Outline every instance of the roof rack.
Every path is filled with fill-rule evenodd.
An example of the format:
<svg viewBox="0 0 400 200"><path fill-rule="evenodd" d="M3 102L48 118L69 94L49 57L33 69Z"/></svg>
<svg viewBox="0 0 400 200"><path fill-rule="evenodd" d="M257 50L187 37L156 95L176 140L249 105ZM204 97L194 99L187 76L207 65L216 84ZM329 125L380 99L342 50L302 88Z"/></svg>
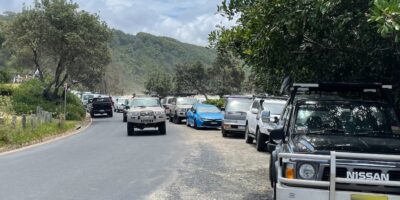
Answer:
<svg viewBox="0 0 400 200"><path fill-rule="evenodd" d="M295 88L307 88L311 90L318 90L335 91L339 91L348 90L346 91L356 90L360 91L361 90L382 89L392 89L392 85L385 85L381 83L293 83L292 87Z"/></svg>
<svg viewBox="0 0 400 200"><path fill-rule="evenodd" d="M253 95L253 99L257 98L266 99L271 99L282 100L286 100L290 97L286 96L271 96L262 94L260 95Z"/></svg>
<svg viewBox="0 0 400 200"><path fill-rule="evenodd" d="M224 95L223 98L240 98L249 99L253 99L253 96L249 95Z"/></svg>

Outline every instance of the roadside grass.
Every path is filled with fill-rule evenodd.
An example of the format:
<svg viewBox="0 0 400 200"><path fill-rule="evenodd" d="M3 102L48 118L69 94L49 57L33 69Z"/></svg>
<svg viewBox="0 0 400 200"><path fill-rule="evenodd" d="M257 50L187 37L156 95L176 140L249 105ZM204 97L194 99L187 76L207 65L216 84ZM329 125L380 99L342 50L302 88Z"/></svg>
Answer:
<svg viewBox="0 0 400 200"><path fill-rule="evenodd" d="M22 146L28 144L35 143L49 137L58 135L66 132L75 128L75 126L81 121L66 121L60 126L57 120L53 120L53 122L49 123L45 123L37 125L34 129L27 120L27 125L25 129L21 126L20 122L17 123L16 128L14 128L10 125L0 126L0 149L9 147Z"/></svg>

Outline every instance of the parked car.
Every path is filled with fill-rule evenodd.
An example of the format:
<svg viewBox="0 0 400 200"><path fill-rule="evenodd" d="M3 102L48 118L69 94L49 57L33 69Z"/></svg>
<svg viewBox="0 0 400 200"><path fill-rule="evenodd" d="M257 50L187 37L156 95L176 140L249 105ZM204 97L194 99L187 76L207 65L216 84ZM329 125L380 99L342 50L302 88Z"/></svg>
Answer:
<svg viewBox="0 0 400 200"><path fill-rule="evenodd" d="M246 120L245 139L246 143L252 144L254 139L256 140L256 149L259 151L266 151L266 143L269 139L269 130L276 128L279 119L282 112L287 101L287 97L264 97L255 99L250 109L247 114Z"/></svg>
<svg viewBox="0 0 400 200"><path fill-rule="evenodd" d="M166 118L165 111L160 102L158 98L148 97L141 97L139 98L134 98L131 102L128 108L127 115L127 132L128 136L132 136L136 134L135 128L142 130L145 128L150 127L158 128L159 134L166 135Z"/></svg>
<svg viewBox="0 0 400 200"><path fill-rule="evenodd" d="M272 152L270 158L270 181L274 190L274 199L285 200L294 198L300 200L316 199L320 200L337 199L359 200L400 199L400 128L399 117L388 91L392 87L380 84L332 84L325 83L321 84L292 84L290 97L276 129L270 131L270 136L273 141L268 143L268 150Z"/></svg>
<svg viewBox="0 0 400 200"><path fill-rule="evenodd" d="M163 106L165 109L165 111L168 118L170 115L170 107L172 106L172 102L174 97L170 96L163 98L161 102Z"/></svg>
<svg viewBox="0 0 400 200"><path fill-rule="evenodd" d="M125 101L125 105L122 112L123 112L123 122L127 122L127 115L128 109L126 108L129 108L129 104L130 106L133 99L132 97L131 99L129 99Z"/></svg>
<svg viewBox="0 0 400 200"><path fill-rule="evenodd" d="M110 97L96 97L94 98L89 100L88 106L88 110L92 118L95 117L96 114L107 114L108 117L113 117L113 106L112 101Z"/></svg>
<svg viewBox="0 0 400 200"><path fill-rule="evenodd" d="M224 118L222 122L221 131L223 137L227 137L230 134L245 134L246 118L247 112L250 108L251 105L254 99L250 96L225 96L226 102L225 100L225 105Z"/></svg>
<svg viewBox="0 0 400 200"><path fill-rule="evenodd" d="M125 108L127 104L126 104L128 99L126 98L122 98L120 97L116 99L115 105L115 109L114 111L119 113L123 112L123 111Z"/></svg>
<svg viewBox="0 0 400 200"><path fill-rule="evenodd" d="M218 128L220 127L222 122L223 116L220 109L213 105L207 104L196 104L192 106L192 107L187 113L186 118L187 116L186 121L187 126L191 126L195 128L195 129L202 128Z"/></svg>
<svg viewBox="0 0 400 200"><path fill-rule="evenodd" d="M81 97L82 104L83 104L86 109L87 107L87 103L88 105L89 100L94 98L94 94L93 94L89 92L86 92L82 94Z"/></svg>
<svg viewBox="0 0 400 200"><path fill-rule="evenodd" d="M194 98L190 97L174 97L171 101L170 112L170 116L169 120L170 122L179 123L184 119L186 119L186 114L189 109L195 104L198 103L198 100Z"/></svg>

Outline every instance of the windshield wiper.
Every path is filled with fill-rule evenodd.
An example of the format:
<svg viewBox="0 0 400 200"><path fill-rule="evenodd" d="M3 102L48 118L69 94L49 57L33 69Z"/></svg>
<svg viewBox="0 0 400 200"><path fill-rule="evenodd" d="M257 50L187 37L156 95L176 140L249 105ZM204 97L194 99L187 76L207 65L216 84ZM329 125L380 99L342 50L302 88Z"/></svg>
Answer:
<svg viewBox="0 0 400 200"><path fill-rule="evenodd" d="M332 128L330 129L326 129L315 131L309 131L305 134L334 134L338 133L340 134L344 134L347 132L343 129L336 129Z"/></svg>

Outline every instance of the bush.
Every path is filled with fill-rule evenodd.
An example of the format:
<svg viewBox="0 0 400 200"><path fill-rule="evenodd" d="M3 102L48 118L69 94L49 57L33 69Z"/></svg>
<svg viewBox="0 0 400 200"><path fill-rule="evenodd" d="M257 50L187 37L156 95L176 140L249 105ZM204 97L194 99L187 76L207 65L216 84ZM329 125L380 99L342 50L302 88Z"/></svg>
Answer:
<svg viewBox="0 0 400 200"><path fill-rule="evenodd" d="M16 89L16 85L10 84L0 84L0 96L11 96L15 90Z"/></svg>
<svg viewBox="0 0 400 200"><path fill-rule="evenodd" d="M12 101L14 110L17 114L28 113L32 113L36 111L37 106L41 107L45 110L53 113L53 117L63 113L64 109L64 98L54 101L50 101L46 100L43 96L44 84L38 80L31 80L21 84L14 92L12 97ZM79 99L75 96L71 94L67 94L67 113L66 120L82 120L85 116L85 111Z"/></svg>
<svg viewBox="0 0 400 200"><path fill-rule="evenodd" d="M0 70L0 83L7 83L11 81L11 76L8 72L4 70Z"/></svg>
<svg viewBox="0 0 400 200"><path fill-rule="evenodd" d="M224 99L209 99L207 100L203 103L208 104L209 104L217 106L218 108L222 108L223 107L225 103Z"/></svg>

